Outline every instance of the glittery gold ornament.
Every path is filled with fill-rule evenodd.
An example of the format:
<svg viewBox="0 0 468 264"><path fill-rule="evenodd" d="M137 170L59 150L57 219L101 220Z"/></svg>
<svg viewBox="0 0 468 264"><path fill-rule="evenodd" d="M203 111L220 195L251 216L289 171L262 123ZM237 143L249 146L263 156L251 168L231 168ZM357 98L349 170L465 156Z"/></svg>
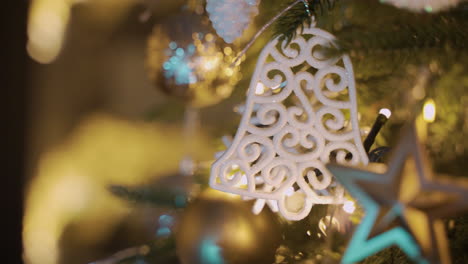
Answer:
<svg viewBox="0 0 468 264"><path fill-rule="evenodd" d="M251 205L231 195L212 190L201 195L198 199L187 207L176 231L176 243L178 256L183 264L243 264L248 263L269 264L274 262L275 251L279 245L281 237L277 220L271 212L265 210L259 215L254 215L251 211Z"/></svg>
<svg viewBox="0 0 468 264"><path fill-rule="evenodd" d="M239 66L231 66L235 57L232 45L227 45L210 29L208 18L203 16L184 11L181 15L172 17L163 24L156 25L148 40L147 49L147 67L150 79L158 89L169 95L182 99L193 107L202 107L214 104L230 96L234 86L239 81Z"/></svg>

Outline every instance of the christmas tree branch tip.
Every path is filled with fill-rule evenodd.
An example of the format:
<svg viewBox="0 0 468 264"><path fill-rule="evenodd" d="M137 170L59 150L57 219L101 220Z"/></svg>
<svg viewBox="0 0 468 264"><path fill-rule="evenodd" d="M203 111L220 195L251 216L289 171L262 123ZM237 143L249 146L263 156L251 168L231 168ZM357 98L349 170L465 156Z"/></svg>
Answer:
<svg viewBox="0 0 468 264"><path fill-rule="evenodd" d="M293 7L287 12L277 20L274 26L274 37L280 36L280 40L285 40L288 42L294 37L298 28L302 28L304 24L310 25L311 21L311 16L316 17L322 15L333 8L338 0L307 0L303 2L307 4L298 4ZM285 3L286 6L290 4L295 1L289 1Z"/></svg>
<svg viewBox="0 0 468 264"><path fill-rule="evenodd" d="M178 192L174 190L170 190L161 188L141 187L130 187L118 185L109 185L109 191L114 195L120 198L131 202L140 203L147 203L152 204L156 206L165 206L177 208L181 208L185 207L187 202L187 198L185 194Z"/></svg>

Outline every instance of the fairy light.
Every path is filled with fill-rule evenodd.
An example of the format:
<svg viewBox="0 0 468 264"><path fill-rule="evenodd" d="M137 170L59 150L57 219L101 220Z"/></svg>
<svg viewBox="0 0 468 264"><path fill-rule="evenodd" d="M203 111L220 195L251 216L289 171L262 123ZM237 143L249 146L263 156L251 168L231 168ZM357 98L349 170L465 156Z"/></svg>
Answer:
<svg viewBox="0 0 468 264"><path fill-rule="evenodd" d="M350 214L354 213L354 212L356 208L354 201L348 200L346 201L345 201L343 205L343 209L346 213Z"/></svg>
<svg viewBox="0 0 468 264"><path fill-rule="evenodd" d="M424 103L423 110L423 118L425 122L430 123L434 122L435 121L436 113L436 106L434 100L430 99L429 99Z"/></svg>
<svg viewBox="0 0 468 264"><path fill-rule="evenodd" d="M382 108L381 110L380 108L379 114L380 114L384 115L387 119L390 118L392 113L390 112L392 111L387 108Z"/></svg>
<svg viewBox="0 0 468 264"><path fill-rule="evenodd" d="M371 147L375 141L375 139L383 126L387 122L391 115L391 111L390 110L386 108L381 108L383 109L380 109L379 113L371 129L363 143L364 148L366 152L369 152Z"/></svg>

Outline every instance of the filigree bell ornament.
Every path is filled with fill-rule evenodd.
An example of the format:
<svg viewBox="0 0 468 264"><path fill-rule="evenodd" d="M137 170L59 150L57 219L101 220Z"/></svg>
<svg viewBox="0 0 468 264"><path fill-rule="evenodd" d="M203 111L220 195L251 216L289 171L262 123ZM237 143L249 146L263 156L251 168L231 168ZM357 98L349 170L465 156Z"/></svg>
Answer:
<svg viewBox="0 0 468 264"><path fill-rule="evenodd" d="M324 165L330 161L335 161L342 164L368 164L368 159L363 147L359 130L354 75L350 59L346 54L329 58L325 56L324 48L334 47L334 36L318 28L312 23L300 32L288 43L277 38L266 45L259 57L256 68L251 80L246 105L239 128L231 145L212 166L210 182L211 187L223 191L241 195L248 199L266 200L273 210L278 210L288 220L300 220L308 215L313 204L338 204L344 202L343 196L344 190L334 179ZM287 207L289 197L302 199L301 206ZM254 211L258 213L262 209L257 207Z"/></svg>

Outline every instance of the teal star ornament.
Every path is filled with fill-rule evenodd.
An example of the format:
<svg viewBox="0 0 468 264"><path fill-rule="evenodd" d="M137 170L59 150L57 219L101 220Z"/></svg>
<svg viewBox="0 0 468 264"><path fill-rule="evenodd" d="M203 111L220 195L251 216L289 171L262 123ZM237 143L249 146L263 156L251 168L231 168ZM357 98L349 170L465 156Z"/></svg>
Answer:
<svg viewBox="0 0 468 264"><path fill-rule="evenodd" d="M423 150L418 140L414 124L406 128L390 159L388 166L380 164L370 164L367 169L362 169L333 164L328 164L327 168L349 192L363 206L366 213L360 224L357 228L342 259L342 263L355 263L384 249L393 245L398 245L415 263L450 263L450 258L444 225L442 219L446 217L452 217L456 214L468 210L468 185L467 181L444 180L434 180Z"/></svg>

